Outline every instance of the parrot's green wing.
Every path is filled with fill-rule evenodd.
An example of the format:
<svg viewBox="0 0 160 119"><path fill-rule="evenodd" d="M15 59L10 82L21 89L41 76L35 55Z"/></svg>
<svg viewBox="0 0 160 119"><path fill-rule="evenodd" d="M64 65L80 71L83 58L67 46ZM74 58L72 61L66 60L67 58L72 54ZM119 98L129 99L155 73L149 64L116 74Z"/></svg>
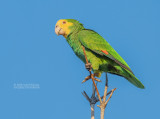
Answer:
<svg viewBox="0 0 160 119"><path fill-rule="evenodd" d="M114 61L115 62L124 69L128 73L124 75L123 75L126 79L136 86L143 89L144 87L144 85L136 78L128 65L122 58L110 45L104 38L97 33L91 30L88 30L87 29L80 31L78 34L78 38L82 45L87 49L88 49L93 52L99 55L104 56Z"/></svg>
<svg viewBox="0 0 160 119"><path fill-rule="evenodd" d="M114 61L122 67L126 69L133 74L133 73L126 62L123 59L110 45L104 38L97 33L91 30L85 29L87 30L83 30L78 33L78 36L79 40L83 46L100 55L103 55Z"/></svg>

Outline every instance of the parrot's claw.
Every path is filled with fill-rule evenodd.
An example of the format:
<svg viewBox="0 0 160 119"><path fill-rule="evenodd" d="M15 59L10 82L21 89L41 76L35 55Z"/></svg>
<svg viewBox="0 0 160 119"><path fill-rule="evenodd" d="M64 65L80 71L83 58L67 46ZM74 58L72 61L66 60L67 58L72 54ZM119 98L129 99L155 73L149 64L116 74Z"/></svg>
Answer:
<svg viewBox="0 0 160 119"><path fill-rule="evenodd" d="M92 67L91 63L87 63L86 65L85 63L85 68L89 71L93 70L92 69Z"/></svg>
<svg viewBox="0 0 160 119"><path fill-rule="evenodd" d="M90 78L91 80L91 76L90 75L86 77L82 82L83 83L89 80ZM92 74L94 78L95 81L100 82L102 81L94 77L97 75L93 74Z"/></svg>

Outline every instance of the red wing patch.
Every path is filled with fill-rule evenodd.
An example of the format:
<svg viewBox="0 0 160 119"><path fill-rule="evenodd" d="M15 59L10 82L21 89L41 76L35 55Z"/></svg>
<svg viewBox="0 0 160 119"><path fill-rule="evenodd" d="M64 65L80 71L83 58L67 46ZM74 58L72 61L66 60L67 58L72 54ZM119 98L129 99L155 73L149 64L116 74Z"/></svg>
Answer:
<svg viewBox="0 0 160 119"><path fill-rule="evenodd" d="M105 54L106 54L107 57L114 61L122 67L128 70L134 75L130 68L126 66L116 59L111 55L109 54L110 53L105 50L100 50Z"/></svg>
<svg viewBox="0 0 160 119"><path fill-rule="evenodd" d="M105 50L100 50L107 55L110 54Z"/></svg>

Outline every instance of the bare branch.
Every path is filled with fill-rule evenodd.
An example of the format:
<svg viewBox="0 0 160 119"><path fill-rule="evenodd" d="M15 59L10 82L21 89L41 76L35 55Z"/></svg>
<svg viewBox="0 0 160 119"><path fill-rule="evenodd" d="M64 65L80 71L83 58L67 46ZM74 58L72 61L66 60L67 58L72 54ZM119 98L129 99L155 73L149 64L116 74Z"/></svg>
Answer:
<svg viewBox="0 0 160 119"><path fill-rule="evenodd" d="M112 91L112 90L108 92L106 96L108 96ZM103 96L100 98L103 99Z"/></svg>
<svg viewBox="0 0 160 119"><path fill-rule="evenodd" d="M106 75L106 80L104 93L103 100L105 102L107 94L108 85L108 81L107 72Z"/></svg>
<svg viewBox="0 0 160 119"><path fill-rule="evenodd" d="M92 96L95 96L95 91L96 91L93 83L92 86ZM97 86L97 83L96 84Z"/></svg>
<svg viewBox="0 0 160 119"><path fill-rule="evenodd" d="M91 119L94 119L94 105L96 104L91 104Z"/></svg>
<svg viewBox="0 0 160 119"><path fill-rule="evenodd" d="M111 93L108 99L105 103L107 106L108 101L111 99L113 92L117 89L115 88L111 90Z"/></svg>
<svg viewBox="0 0 160 119"><path fill-rule="evenodd" d="M82 94L90 103L91 101L89 97L85 91L83 91Z"/></svg>

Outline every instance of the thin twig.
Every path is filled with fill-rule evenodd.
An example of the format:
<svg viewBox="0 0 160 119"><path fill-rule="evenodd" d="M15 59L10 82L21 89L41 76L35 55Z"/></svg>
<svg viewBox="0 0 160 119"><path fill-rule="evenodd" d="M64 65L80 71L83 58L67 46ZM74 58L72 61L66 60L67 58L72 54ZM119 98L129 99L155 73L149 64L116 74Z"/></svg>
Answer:
<svg viewBox="0 0 160 119"><path fill-rule="evenodd" d="M86 60L86 64L88 64L88 60L86 54L84 46L82 46L84 54Z"/></svg>
<svg viewBox="0 0 160 119"><path fill-rule="evenodd" d="M90 102L90 99L86 92L85 91L81 94Z"/></svg>
<svg viewBox="0 0 160 119"><path fill-rule="evenodd" d="M103 98L103 102L105 102L107 94L108 84L108 78L106 73L106 78L105 89Z"/></svg>
<svg viewBox="0 0 160 119"><path fill-rule="evenodd" d="M91 73L91 77L96 90L98 98L99 98L100 103L102 103L102 100L99 93L98 89L96 85L93 77Z"/></svg>
<svg viewBox="0 0 160 119"><path fill-rule="evenodd" d="M107 95L107 97L110 93L111 95L112 90L108 92ZM101 98L102 100L104 96L102 96Z"/></svg>
<svg viewBox="0 0 160 119"><path fill-rule="evenodd" d="M98 89L94 80L94 77L92 73L91 74L91 70L89 70L90 75L96 90L100 103L102 103L102 102ZM88 62L88 60L86 55L85 48L86 47L82 46L85 57L86 61L87 64Z"/></svg>
<svg viewBox="0 0 160 119"><path fill-rule="evenodd" d="M111 90L111 93L108 99L105 103L107 105L108 102L112 96L113 92L117 89L115 88Z"/></svg>

